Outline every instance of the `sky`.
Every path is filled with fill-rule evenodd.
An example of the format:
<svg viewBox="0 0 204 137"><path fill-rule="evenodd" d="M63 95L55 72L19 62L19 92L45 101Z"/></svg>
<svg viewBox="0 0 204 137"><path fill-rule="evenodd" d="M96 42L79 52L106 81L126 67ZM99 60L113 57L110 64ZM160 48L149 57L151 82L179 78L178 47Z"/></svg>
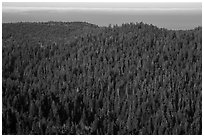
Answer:
<svg viewBox="0 0 204 137"><path fill-rule="evenodd" d="M140 3L87 3L89 2L81 3L75 3L71 2L67 3L63 2L45 2L47 3L39 2L3 2L2 5L2 23L15 22L34 22L57 21L63 21L67 22L76 21L83 21L87 22L101 26L107 26L110 24L116 24L120 25L123 23L128 23L132 22L134 23L138 22L142 22L155 25L161 28L174 29L192 29L202 25L202 3Z"/></svg>

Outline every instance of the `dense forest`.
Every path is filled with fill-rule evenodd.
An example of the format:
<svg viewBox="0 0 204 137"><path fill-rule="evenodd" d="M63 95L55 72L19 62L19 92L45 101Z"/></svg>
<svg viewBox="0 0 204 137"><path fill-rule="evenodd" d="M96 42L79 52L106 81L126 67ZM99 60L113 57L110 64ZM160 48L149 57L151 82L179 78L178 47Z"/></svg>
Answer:
<svg viewBox="0 0 204 137"><path fill-rule="evenodd" d="M142 23L133 23L103 27L83 22L46 22L42 23L6 23L2 24L2 134L115 134L150 134L202 134L202 28L200 27L190 30L169 30Z"/></svg>

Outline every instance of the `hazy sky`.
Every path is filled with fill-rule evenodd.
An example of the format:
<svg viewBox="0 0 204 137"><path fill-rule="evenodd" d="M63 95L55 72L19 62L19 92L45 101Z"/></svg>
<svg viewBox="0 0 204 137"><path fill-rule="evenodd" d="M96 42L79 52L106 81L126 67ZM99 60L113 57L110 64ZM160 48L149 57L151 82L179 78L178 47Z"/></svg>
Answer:
<svg viewBox="0 0 204 137"><path fill-rule="evenodd" d="M2 2L2 22L19 22L23 21L30 22L55 21L84 21L99 25L100 26L106 26L110 24L116 24L120 25L123 23L138 22L142 22L155 25L159 27L162 27L170 29L191 29L198 26L202 26L202 3L71 3L57 2L44 3L40 2L36 3L27 2L29 3L21 2L16 3L14 2Z"/></svg>

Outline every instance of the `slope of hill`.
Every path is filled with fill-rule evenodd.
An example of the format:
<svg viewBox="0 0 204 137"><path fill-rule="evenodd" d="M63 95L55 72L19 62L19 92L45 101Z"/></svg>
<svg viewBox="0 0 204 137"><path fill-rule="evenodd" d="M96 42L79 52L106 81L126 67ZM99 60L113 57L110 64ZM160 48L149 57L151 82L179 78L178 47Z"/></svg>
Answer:
<svg viewBox="0 0 204 137"><path fill-rule="evenodd" d="M76 22L69 23L63 22L48 22L46 23L25 23L3 24L2 71L2 120L2 133L5 134L202 134L202 42L202 29L199 27L193 30L183 31L177 31L160 29L155 26L142 23L137 23L123 24L122 26L102 27L86 23Z"/></svg>
<svg viewBox="0 0 204 137"><path fill-rule="evenodd" d="M43 23L13 23L3 24L2 31L4 35L3 36L3 40L9 42L10 40L12 44L14 40L19 42L15 44L17 44L21 45L25 42L25 38L29 43L30 44L38 44L40 43L44 45L50 45L54 43L61 43L65 41L68 41L72 39L77 36L81 35L90 31L90 32L98 28L98 26L84 22L45 22ZM3 44L6 45L8 44Z"/></svg>

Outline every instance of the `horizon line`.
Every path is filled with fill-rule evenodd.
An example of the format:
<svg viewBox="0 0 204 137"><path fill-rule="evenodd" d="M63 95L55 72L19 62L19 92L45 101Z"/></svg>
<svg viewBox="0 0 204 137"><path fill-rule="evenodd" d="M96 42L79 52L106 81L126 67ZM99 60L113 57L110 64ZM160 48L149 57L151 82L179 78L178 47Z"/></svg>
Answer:
<svg viewBox="0 0 204 137"><path fill-rule="evenodd" d="M142 8L132 8L134 7L128 8L96 8L80 7L12 7L4 6L6 7L2 7L2 12L14 12L18 11L22 12L31 11L112 11L116 12L121 11L202 11L202 8L150 8L146 7Z"/></svg>

